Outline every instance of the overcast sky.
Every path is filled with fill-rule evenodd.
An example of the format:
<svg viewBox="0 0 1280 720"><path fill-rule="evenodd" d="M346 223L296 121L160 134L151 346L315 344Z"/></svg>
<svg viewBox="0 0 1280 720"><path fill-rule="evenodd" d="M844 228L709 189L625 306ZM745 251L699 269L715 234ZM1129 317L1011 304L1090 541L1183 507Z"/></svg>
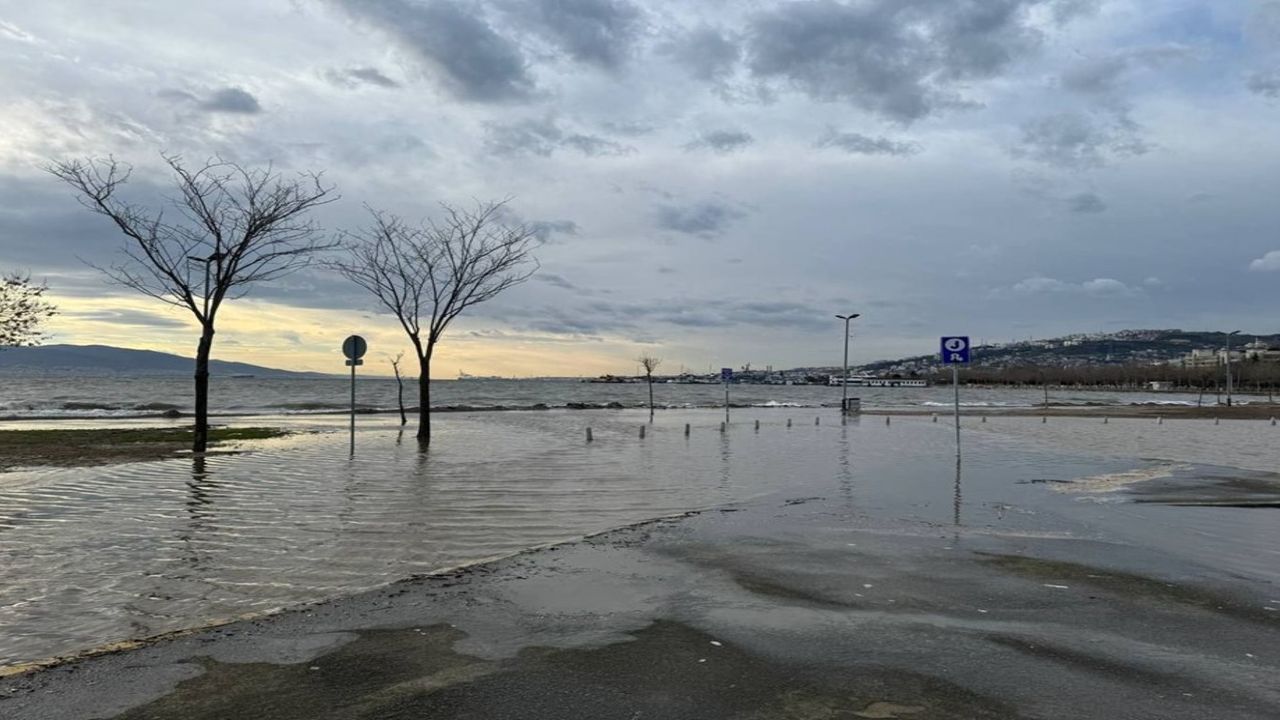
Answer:
<svg viewBox="0 0 1280 720"><path fill-rule="evenodd" d="M858 312L852 356L861 361L934 351L942 333L997 340L1148 326L1276 332L1280 289L1280 0L849 0L659 2L648 0L114 0L0 1L0 270L28 270L47 281L65 313L52 325L56 342L101 343L192 353L196 339L187 317L107 283L81 261L110 262L122 239L106 221L85 211L40 167L51 159L112 154L137 166L135 191L145 200L164 184L159 152L325 172L343 196L318 218L331 231L360 227L366 203L418 219L439 203L511 197L514 216L545 229L538 277L463 318L446 339L435 375L632 373L641 351L663 356L666 369L839 363L843 328L832 314ZM341 370L338 345L349 331L368 336L375 356L407 347L392 320L341 278L311 271L265 287L227 307L214 357L305 369Z"/></svg>

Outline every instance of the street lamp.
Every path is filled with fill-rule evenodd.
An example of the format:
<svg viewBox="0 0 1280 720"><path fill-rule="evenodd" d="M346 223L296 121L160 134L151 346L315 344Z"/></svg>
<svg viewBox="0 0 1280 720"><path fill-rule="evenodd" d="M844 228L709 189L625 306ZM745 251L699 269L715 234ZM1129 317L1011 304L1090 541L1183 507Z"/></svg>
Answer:
<svg viewBox="0 0 1280 720"><path fill-rule="evenodd" d="M1232 369L1231 346L1231 337L1240 333L1240 330L1228 332L1226 340L1226 406L1232 407L1232 392L1233 386Z"/></svg>
<svg viewBox="0 0 1280 720"><path fill-rule="evenodd" d="M850 321L861 316L855 313L847 315L835 315L836 318L845 320L844 353L843 374L841 383L842 389L842 400L841 409L842 415L847 414L847 391L848 369L848 354L850 331Z"/></svg>

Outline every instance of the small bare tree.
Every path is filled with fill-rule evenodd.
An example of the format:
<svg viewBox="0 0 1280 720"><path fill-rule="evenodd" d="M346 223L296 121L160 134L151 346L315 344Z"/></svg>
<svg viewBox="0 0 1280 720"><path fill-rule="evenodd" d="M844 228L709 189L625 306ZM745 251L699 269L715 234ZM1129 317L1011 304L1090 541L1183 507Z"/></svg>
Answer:
<svg viewBox="0 0 1280 720"><path fill-rule="evenodd" d="M208 393L209 363L217 314L225 300L244 296L252 284L276 279L307 264L314 253L335 246L321 240L320 229L309 216L312 209L337 199L332 186L325 185L318 174L306 173L288 179L271 169L250 169L216 158L189 169L177 155L163 158L173 173L177 194L166 202L176 213L136 205L118 197L133 168L112 158L62 161L51 164L47 170L72 188L83 206L111 220L126 237L122 252L127 262L101 269L115 282L167 303L190 310L202 329L195 359L195 417L193 451L204 452L208 439Z"/></svg>
<svg viewBox="0 0 1280 720"><path fill-rule="evenodd" d="M48 287L34 284L27 275L15 273L0 277L0 348L38 345L44 336L41 326L45 320L57 313L55 307L42 298Z"/></svg>
<svg viewBox="0 0 1280 720"><path fill-rule="evenodd" d="M402 375L400 369L400 364L403 358L403 353L398 353L395 357L390 360L397 383L398 405L401 422L402 427L407 424L407 417L404 402L404 392Z"/></svg>
<svg viewBox="0 0 1280 720"><path fill-rule="evenodd" d="M523 224L508 224L502 220L506 201L480 202L467 209L442 204L442 218L411 226L397 216L370 209L372 221L368 228L343 235L349 255L329 263L333 268L374 295L378 302L396 317L413 345L419 364L419 429L416 437L422 445L430 444L430 369L433 353L451 322L468 308L486 301L531 277L539 266L532 252L540 245L537 229Z"/></svg>
<svg viewBox="0 0 1280 720"><path fill-rule="evenodd" d="M654 418L653 381L653 373L662 363L662 359L645 353L637 359L645 372L648 387L650 418L650 422L653 422Z"/></svg>

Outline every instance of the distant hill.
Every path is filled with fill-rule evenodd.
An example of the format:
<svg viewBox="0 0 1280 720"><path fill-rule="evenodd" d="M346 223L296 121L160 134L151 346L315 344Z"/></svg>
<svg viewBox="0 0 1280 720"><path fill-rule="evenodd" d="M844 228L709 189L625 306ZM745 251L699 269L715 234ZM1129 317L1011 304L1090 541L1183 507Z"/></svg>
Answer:
<svg viewBox="0 0 1280 720"><path fill-rule="evenodd" d="M0 351L0 376L75 376L88 377L111 376L191 376L194 369L194 359L167 353L98 345L68 345L62 344L27 348L7 348ZM329 376L319 373L295 372L243 363L210 360L210 373L214 376L250 375L267 378L320 378Z"/></svg>
<svg viewBox="0 0 1280 720"><path fill-rule="evenodd" d="M1110 365L1152 365L1178 361L1193 350L1217 350L1226 347L1228 334L1221 332L1169 330L1127 330L1111 333L1080 334L1048 339L976 346L972 353L972 366L977 367L997 368L1004 367L1076 368ZM861 367L872 372L930 372L938 368L940 361L938 353L876 362ZM1231 343L1234 350L1256 340L1272 347L1280 347L1280 334L1241 334L1233 337Z"/></svg>

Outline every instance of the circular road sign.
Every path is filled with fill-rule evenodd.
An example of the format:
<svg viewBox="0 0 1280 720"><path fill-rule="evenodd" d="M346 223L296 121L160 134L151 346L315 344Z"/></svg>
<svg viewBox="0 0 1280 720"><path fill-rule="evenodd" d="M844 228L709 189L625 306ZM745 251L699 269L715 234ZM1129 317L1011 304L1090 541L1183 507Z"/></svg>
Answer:
<svg viewBox="0 0 1280 720"><path fill-rule="evenodd" d="M945 350L949 352L961 352L966 348L967 344L963 338L955 337L946 339L944 346Z"/></svg>
<svg viewBox="0 0 1280 720"><path fill-rule="evenodd" d="M357 335L351 335L343 343L342 350L347 359L356 360L361 358L366 354L367 348L367 342L361 337Z"/></svg>

